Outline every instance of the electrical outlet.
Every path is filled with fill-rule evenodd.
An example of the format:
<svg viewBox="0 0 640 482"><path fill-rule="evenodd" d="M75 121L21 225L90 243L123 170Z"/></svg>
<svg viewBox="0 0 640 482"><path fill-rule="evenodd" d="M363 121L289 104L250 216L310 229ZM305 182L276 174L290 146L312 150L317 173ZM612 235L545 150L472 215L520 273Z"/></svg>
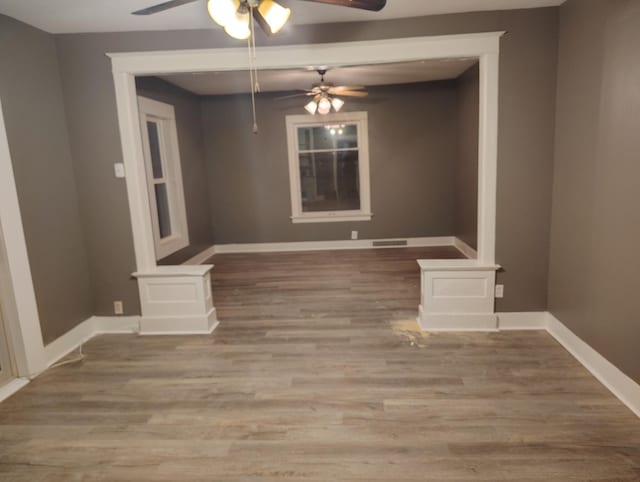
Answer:
<svg viewBox="0 0 640 482"><path fill-rule="evenodd" d="M357 240L358 238L358 231L352 231L351 234L351 239L353 240Z"/></svg>
<svg viewBox="0 0 640 482"><path fill-rule="evenodd" d="M495 286L495 297L498 298L503 298L504 296L504 285L500 284Z"/></svg>
<svg viewBox="0 0 640 482"><path fill-rule="evenodd" d="M121 301L114 301L114 313L117 315L121 315L124 313L123 302Z"/></svg>
<svg viewBox="0 0 640 482"><path fill-rule="evenodd" d="M125 178L125 168L123 163L115 163L114 166L114 173L116 178Z"/></svg>

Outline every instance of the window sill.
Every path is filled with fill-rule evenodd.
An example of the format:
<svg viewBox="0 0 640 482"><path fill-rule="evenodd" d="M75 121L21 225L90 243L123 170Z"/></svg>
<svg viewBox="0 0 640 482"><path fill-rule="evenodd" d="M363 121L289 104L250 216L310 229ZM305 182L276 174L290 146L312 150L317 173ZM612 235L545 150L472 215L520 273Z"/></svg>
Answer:
<svg viewBox="0 0 640 482"><path fill-rule="evenodd" d="M353 214L341 215L337 214L333 215L329 215L325 214L321 215L313 215L291 216L292 223L296 224L301 223L319 223L340 222L371 221L373 214L371 213L363 213L359 214Z"/></svg>

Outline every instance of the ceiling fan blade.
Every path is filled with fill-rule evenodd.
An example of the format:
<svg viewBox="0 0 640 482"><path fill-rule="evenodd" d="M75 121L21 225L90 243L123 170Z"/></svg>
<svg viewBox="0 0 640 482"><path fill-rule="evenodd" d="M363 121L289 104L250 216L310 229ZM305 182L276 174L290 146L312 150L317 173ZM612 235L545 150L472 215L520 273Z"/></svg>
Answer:
<svg viewBox="0 0 640 482"><path fill-rule="evenodd" d="M348 91L355 90L365 90L366 88L365 86L353 85L346 85L344 86L335 86L330 88L329 91L333 93L336 93L341 91L345 91L350 90Z"/></svg>
<svg viewBox="0 0 640 482"><path fill-rule="evenodd" d="M304 93L300 93L289 95L278 97L274 100L283 100L305 96L311 96L316 94L309 92L302 92Z"/></svg>
<svg viewBox="0 0 640 482"><path fill-rule="evenodd" d="M334 95L341 97L345 96L348 97L367 97L368 93L367 92L359 91L342 91L344 92L335 93Z"/></svg>
<svg viewBox="0 0 640 482"><path fill-rule="evenodd" d="M386 0L303 0L312 2L319 3L355 8L373 11L379 11L383 9L387 3Z"/></svg>
<svg viewBox="0 0 640 482"><path fill-rule="evenodd" d="M198 1L199 0L171 0L149 7L139 10L132 12L133 15L151 15L157 13L180 6Z"/></svg>

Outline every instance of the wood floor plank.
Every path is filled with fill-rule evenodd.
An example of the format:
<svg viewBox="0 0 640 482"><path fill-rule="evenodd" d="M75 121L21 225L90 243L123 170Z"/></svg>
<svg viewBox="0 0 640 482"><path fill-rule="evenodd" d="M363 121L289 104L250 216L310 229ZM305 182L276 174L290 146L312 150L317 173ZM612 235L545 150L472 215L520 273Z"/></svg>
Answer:
<svg viewBox="0 0 640 482"><path fill-rule="evenodd" d="M640 421L545 332L433 334L423 337L418 348L392 329L393 322L415 319L419 297L418 258L461 256L453 247L396 249L219 255L214 256L213 293L221 324L211 336L161 337L103 335L85 345L86 361L50 370L0 405L0 480L21 482L192 481L220 482L509 481L640 481Z"/></svg>

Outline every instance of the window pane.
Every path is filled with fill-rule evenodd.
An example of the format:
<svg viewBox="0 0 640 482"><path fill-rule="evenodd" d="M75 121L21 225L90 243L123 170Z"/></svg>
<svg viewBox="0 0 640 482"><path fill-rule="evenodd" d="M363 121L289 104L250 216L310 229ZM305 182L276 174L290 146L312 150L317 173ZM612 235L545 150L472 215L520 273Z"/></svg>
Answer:
<svg viewBox="0 0 640 482"><path fill-rule="evenodd" d="M337 151L335 152L301 154L299 158L302 206L303 212L360 210L359 173L358 151Z"/></svg>
<svg viewBox="0 0 640 482"><path fill-rule="evenodd" d="M159 141L158 126L156 122L147 121L147 124L149 141L151 161L152 171L154 179L159 179L163 177L163 172Z"/></svg>
<svg viewBox="0 0 640 482"><path fill-rule="evenodd" d="M303 151L308 150L357 148L357 125L353 124L328 124L324 126L302 127L298 128L298 136L299 150Z"/></svg>
<svg viewBox="0 0 640 482"><path fill-rule="evenodd" d="M157 209L158 213L158 222L160 239L163 239L171 235L171 222L168 198L167 187L166 183L154 184Z"/></svg>

